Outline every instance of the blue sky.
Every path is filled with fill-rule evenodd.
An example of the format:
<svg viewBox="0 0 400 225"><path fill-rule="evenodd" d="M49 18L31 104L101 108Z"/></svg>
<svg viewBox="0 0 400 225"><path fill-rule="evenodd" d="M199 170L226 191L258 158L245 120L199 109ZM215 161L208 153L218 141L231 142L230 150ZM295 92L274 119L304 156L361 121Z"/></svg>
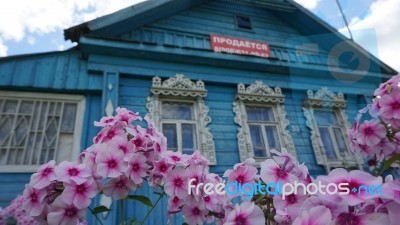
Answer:
<svg viewBox="0 0 400 225"><path fill-rule="evenodd" d="M144 0L3 0L0 10L0 56L16 55L21 54L65 50L75 45L64 40L63 29L73 26L100 16L105 15L137 3ZM400 61L396 55L400 50L400 0L339 0L356 41L362 45L385 62L400 71ZM311 11L338 30L346 32L345 25L335 0L295 0L300 4Z"/></svg>

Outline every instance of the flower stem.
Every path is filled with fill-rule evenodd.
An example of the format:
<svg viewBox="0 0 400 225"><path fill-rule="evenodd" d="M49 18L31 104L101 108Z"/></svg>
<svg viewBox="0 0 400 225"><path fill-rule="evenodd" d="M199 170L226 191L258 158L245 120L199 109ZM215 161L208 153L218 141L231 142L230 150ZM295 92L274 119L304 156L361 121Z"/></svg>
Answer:
<svg viewBox="0 0 400 225"><path fill-rule="evenodd" d="M163 193L159 195L159 197L155 203L147 213L144 218L140 224L141 225L143 225L149 216L150 214L157 205L162 198L164 197L165 193L164 191Z"/></svg>
<svg viewBox="0 0 400 225"><path fill-rule="evenodd" d="M124 208L123 199L121 199L120 201L119 199L120 214L120 225L124 225L125 224L124 213Z"/></svg>
<svg viewBox="0 0 400 225"><path fill-rule="evenodd" d="M94 215L96 219L99 223L99 224L104 225L100 219L97 215L98 214L95 214L93 210L89 207L88 208L93 215Z"/></svg>

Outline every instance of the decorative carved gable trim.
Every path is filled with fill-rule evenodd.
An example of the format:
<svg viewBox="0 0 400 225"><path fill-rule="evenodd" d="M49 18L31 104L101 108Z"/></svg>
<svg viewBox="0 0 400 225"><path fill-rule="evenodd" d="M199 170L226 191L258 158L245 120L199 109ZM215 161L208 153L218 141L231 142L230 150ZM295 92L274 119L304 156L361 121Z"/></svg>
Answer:
<svg viewBox="0 0 400 225"><path fill-rule="evenodd" d="M214 143L212 134L207 126L211 121L211 117L208 115L209 109L206 105L203 99L207 94L207 90L205 89L204 82L199 80L194 82L180 74L178 74L174 77L172 77L162 82L161 78L157 76L153 78L153 82L151 90L152 95L148 97L146 106L148 110L148 115L154 122L156 127L160 128L161 123L160 106L163 97L171 98L168 97L191 97L195 99L195 104L198 110L198 117L196 122L198 129L199 140L200 142L198 147L201 154L209 160L211 165L216 165L217 163Z"/></svg>
<svg viewBox="0 0 400 225"><path fill-rule="evenodd" d="M152 94L157 95L183 96L186 97L188 96L193 97L204 97L208 94L204 86L204 82L200 80L196 81L196 83L187 78L185 78L183 74L178 74L174 77L172 77L162 82L161 78L157 76L153 78L152 83L152 88L151 90Z"/></svg>
<svg viewBox="0 0 400 225"><path fill-rule="evenodd" d="M281 141L282 147L287 149L294 157L297 157L293 140L287 129L290 123L286 118L286 112L283 105L284 101L284 97L279 86L273 89L264 84L260 81L256 81L255 83L250 85L246 88L244 84L238 84L238 91L236 99L233 103L233 112L235 113L234 122L239 125L237 136L240 159L242 162L249 158L254 158L253 150L250 133L247 123L246 106L245 108L246 103L267 103L275 108L279 130L278 130ZM261 159L257 161L263 160Z"/></svg>
<svg viewBox="0 0 400 225"><path fill-rule="evenodd" d="M346 101L345 101L343 93L340 93L340 92L336 94L332 92L326 87L320 87L322 88L315 93L311 90L307 90L308 99L305 100L305 106L329 107L344 108L346 107Z"/></svg>
<svg viewBox="0 0 400 225"><path fill-rule="evenodd" d="M237 88L237 99L239 99L245 101L267 102L279 103L283 103L284 101L284 94L283 96L281 90L278 86L274 90L266 85L264 85L262 81L256 81L255 83L250 85L246 88L244 84L240 83Z"/></svg>

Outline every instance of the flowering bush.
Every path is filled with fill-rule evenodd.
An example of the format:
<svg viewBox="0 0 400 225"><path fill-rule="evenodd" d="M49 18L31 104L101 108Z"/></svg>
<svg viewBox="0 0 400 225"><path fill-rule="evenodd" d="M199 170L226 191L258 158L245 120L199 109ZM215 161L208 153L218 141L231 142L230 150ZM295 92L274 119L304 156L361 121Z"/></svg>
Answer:
<svg viewBox="0 0 400 225"><path fill-rule="evenodd" d="M118 107L116 117L104 117L94 125L103 128L93 140L94 144L84 151L77 162L62 162L58 165L51 161L41 166L37 173L33 174L25 189L23 206L28 214L43 224L75 224L82 221L88 208L95 215L108 209L102 206L93 209L89 208L91 199L100 193L121 201L129 199L138 200L150 206L150 210L141 222L143 224L154 207L163 196L168 196L168 216L181 212L187 224L200 224L213 222L228 225L261 225L273 222L280 224L311 224L315 225L336 224L396 224L400 219L400 181L394 180L392 176L387 176L384 181L381 176L375 176L360 170L349 171L340 168L332 170L328 175L312 179L306 166L300 163L284 149L271 151L275 156L261 163L259 171L255 166L253 158L234 165L233 169L226 171L221 177L208 171L209 162L196 151L191 156L167 150L167 140L157 129L149 118L144 118L147 124L146 129L136 123L142 119L138 114ZM374 118L359 125L361 115L357 116L356 125L348 132L353 152L359 152L378 161L387 160L382 169L388 169L398 159L400 119L400 77L396 76L381 86L375 93L375 102L361 113L369 112ZM158 191L159 198L154 206L146 196L129 195L129 193L143 186L145 181ZM224 181L228 184L242 185L242 192L233 192L227 184L225 192L210 192L207 187L222 185ZM309 183L327 187L326 192L305 190ZM290 191L282 190L282 186L295 183L299 185ZM328 186L341 188L349 192L333 192ZM371 194L372 189L361 191L363 187L379 187ZM233 204L235 198L241 198L241 204ZM204 188L197 188L204 184ZM253 190L258 185L259 189Z"/></svg>
<svg viewBox="0 0 400 225"><path fill-rule="evenodd" d="M13 200L9 206L3 209L0 209L0 225L6 225L8 221L13 220L19 225L40 225L34 219L25 213L22 207L23 201L24 203L24 198L21 196L19 196Z"/></svg>

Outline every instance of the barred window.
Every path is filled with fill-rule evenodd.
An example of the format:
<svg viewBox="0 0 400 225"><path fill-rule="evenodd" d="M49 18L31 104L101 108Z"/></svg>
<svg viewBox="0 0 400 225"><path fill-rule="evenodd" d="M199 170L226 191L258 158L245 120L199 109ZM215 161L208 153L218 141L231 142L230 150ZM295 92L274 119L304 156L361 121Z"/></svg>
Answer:
<svg viewBox="0 0 400 225"><path fill-rule="evenodd" d="M84 105L82 96L46 94L15 92L0 92L0 170L3 172L27 172L34 171L40 165L54 159L58 162L65 160L71 160L79 154L79 148L80 132L82 121L82 114Z"/></svg>

